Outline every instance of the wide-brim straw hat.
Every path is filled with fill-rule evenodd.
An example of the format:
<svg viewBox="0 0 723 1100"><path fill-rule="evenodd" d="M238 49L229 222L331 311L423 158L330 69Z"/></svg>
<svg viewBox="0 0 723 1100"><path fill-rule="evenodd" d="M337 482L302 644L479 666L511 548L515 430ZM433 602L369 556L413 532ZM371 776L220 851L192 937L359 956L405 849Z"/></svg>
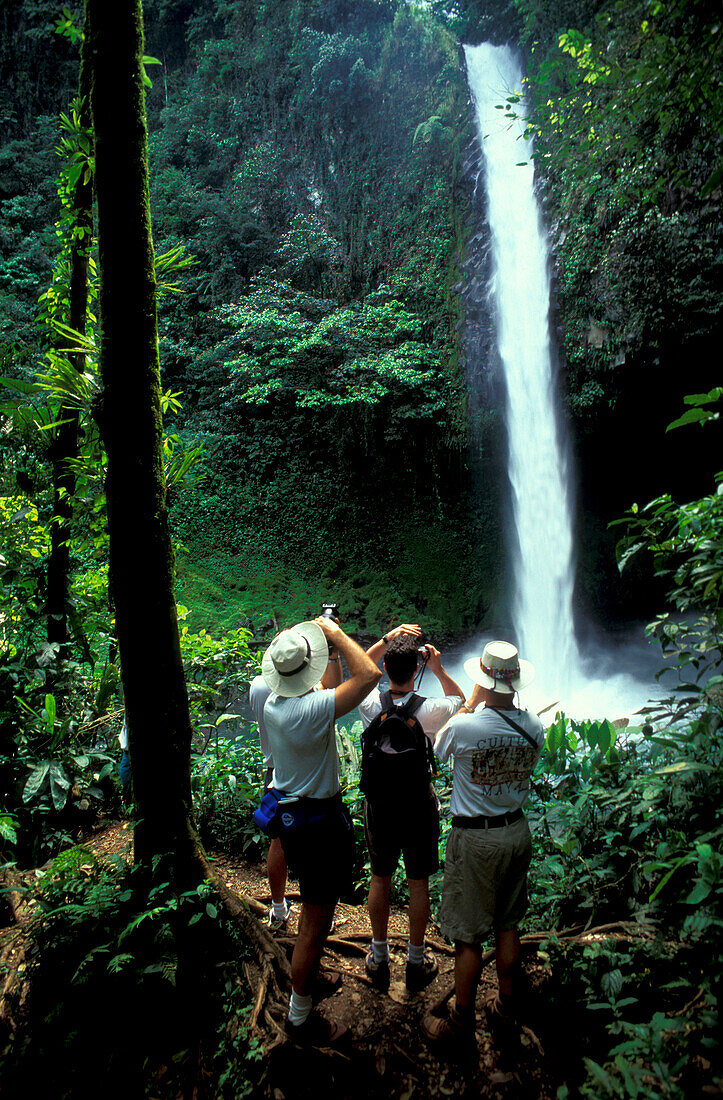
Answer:
<svg viewBox="0 0 723 1100"><path fill-rule="evenodd" d="M463 663L465 671L472 681L488 689L504 694L513 694L529 685L534 679L535 673L533 665L528 661L521 659L515 646L505 641L493 641L486 644L481 658L470 658Z"/></svg>
<svg viewBox="0 0 723 1100"><path fill-rule="evenodd" d="M262 660L262 676L271 690L282 697L295 697L305 694L319 682L327 666L329 651L327 640L321 628L314 621L305 621L280 633L266 650Z"/></svg>

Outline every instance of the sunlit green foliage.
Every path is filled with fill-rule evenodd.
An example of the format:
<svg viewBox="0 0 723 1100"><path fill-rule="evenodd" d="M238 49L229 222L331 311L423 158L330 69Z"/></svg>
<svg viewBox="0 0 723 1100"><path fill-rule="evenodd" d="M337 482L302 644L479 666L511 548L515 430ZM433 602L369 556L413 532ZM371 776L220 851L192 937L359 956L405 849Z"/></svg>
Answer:
<svg viewBox="0 0 723 1100"><path fill-rule="evenodd" d="M713 332L720 306L719 206L710 197L720 182L722 101L718 79L721 46L720 19L706 2L609 2L561 8L540 0L520 0L526 39L533 49L529 84L535 108L536 154L549 181L559 222L560 299L566 355L571 368L571 404L581 419L617 400L626 372L609 370L631 361L668 367L667 350ZM591 321L601 330L597 340L589 334Z"/></svg>

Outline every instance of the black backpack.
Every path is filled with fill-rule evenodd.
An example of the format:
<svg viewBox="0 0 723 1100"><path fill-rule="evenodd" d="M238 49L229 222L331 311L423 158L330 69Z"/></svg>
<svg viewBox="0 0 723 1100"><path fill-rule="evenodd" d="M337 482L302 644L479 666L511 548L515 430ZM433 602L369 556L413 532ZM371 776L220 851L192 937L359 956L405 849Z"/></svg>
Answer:
<svg viewBox="0 0 723 1100"><path fill-rule="evenodd" d="M436 774L435 759L431 743L415 714L425 699L413 693L404 705L395 706L390 691L381 695L381 711L372 721L362 735L362 757L359 787L368 799L398 803L423 799L428 791L431 776ZM389 737L392 753L382 750L380 743L384 737Z"/></svg>

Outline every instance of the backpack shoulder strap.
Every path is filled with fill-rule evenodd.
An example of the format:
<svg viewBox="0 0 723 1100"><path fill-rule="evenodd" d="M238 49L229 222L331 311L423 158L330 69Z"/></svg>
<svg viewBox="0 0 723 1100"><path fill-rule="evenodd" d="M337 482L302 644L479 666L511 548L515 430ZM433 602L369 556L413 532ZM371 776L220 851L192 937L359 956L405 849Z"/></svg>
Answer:
<svg viewBox="0 0 723 1100"><path fill-rule="evenodd" d="M413 693L404 705L398 708L398 711L406 718L415 716L417 712L425 701L425 697L420 696L415 693Z"/></svg>
<svg viewBox="0 0 723 1100"><path fill-rule="evenodd" d="M389 711L393 708L394 704L392 695L390 691L386 691L380 694L381 712L383 714Z"/></svg>
<svg viewBox="0 0 723 1100"><path fill-rule="evenodd" d="M487 708L491 710L504 720L510 726L526 740L535 750L539 750L540 746L531 736L530 734L501 710L495 707L490 706L487 703Z"/></svg>

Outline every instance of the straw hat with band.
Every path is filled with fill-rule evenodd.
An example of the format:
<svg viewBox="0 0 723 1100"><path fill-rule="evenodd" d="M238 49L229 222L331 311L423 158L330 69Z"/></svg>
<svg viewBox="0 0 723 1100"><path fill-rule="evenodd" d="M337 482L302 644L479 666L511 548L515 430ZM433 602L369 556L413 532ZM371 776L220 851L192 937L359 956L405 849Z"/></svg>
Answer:
<svg viewBox="0 0 723 1100"><path fill-rule="evenodd" d="M493 641L486 644L481 658L470 658L463 663L465 671L472 681L488 689L504 694L511 694L526 687L533 681L535 674L533 665L527 661L520 659L517 648L506 641Z"/></svg>
<svg viewBox="0 0 723 1100"><path fill-rule="evenodd" d="M273 692L283 697L297 697L311 690L320 680L327 666L329 653L327 640L321 628L314 621L306 621L281 632L272 642L264 654L262 661L262 673L264 679Z"/></svg>

